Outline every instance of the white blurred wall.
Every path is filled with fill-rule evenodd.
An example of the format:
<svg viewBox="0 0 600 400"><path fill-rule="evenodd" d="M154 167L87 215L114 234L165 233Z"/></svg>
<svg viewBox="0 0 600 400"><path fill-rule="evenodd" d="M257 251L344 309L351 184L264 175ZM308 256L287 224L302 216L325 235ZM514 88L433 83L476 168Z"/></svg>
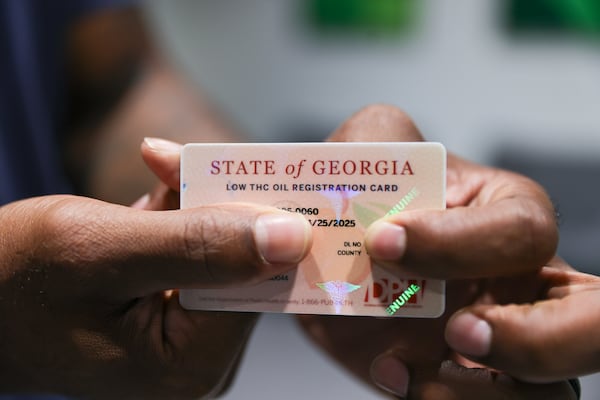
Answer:
<svg viewBox="0 0 600 400"><path fill-rule="evenodd" d="M360 41L332 40L320 43L299 25L300 0L148 0L148 9L166 48L196 83L218 100L240 126L256 140L284 140L290 132L297 136L303 124L313 134L334 127L351 113L364 105L375 102L387 102L400 106L410 113L429 139L442 141L452 150L473 160L485 161L499 145L513 142L544 154L597 158L600 148L600 44L563 40L531 40L518 43L505 37L499 25L498 1L466 0L457 1L423 0L422 21L413 35L400 40Z"/></svg>

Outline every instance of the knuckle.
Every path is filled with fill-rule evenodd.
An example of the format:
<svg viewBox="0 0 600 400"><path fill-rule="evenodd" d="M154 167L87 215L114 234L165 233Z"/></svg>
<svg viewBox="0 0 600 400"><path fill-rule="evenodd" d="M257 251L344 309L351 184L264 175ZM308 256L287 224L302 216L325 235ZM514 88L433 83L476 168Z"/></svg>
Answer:
<svg viewBox="0 0 600 400"><path fill-rule="evenodd" d="M215 280L216 278L211 272L209 259L211 259L210 253L215 251L211 243L214 237L209 237L209 232L215 235L217 223L215 218L210 213L200 220L195 218L185 218L183 225L183 233L181 236L181 244L182 252L188 260L196 261L202 271L206 271L210 280Z"/></svg>
<svg viewBox="0 0 600 400"><path fill-rule="evenodd" d="M365 107L354 114L343 127L342 132L352 139L357 135L361 135L368 134L371 140L382 141L413 140L423 140L415 124L408 114L396 106L385 104L374 104ZM364 137L356 137L357 141L365 138Z"/></svg>
<svg viewBox="0 0 600 400"><path fill-rule="evenodd" d="M240 215L228 215L228 211L222 209L218 210L207 207L199 218L185 218L184 229L182 244L184 253L188 260L196 261L201 269L206 275L207 280L215 285L227 283L250 283L256 276L259 256L254 248L254 241L250 229L240 229Z"/></svg>
<svg viewBox="0 0 600 400"><path fill-rule="evenodd" d="M389 119L395 121L407 121L412 123L411 119L405 111L396 106L388 104L382 103L376 103L364 107L355 114L356 117L378 119Z"/></svg>
<svg viewBox="0 0 600 400"><path fill-rule="evenodd" d="M532 204L532 202L523 200L520 207L515 208L514 222L516 227L515 234L520 237L508 239L513 243L521 243L517 248L518 254L525 258L525 265L536 270L548 262L555 254L558 242L558 231L556 226L552 221L552 217L542 208L536 204Z"/></svg>
<svg viewBox="0 0 600 400"><path fill-rule="evenodd" d="M188 259L197 260L203 263L206 261L207 254L211 251L211 237L209 237L208 232L210 232L214 235L218 233L217 228L217 222L215 217L211 213L203 216L201 220L194 218L188 218L184 219L182 240L181 244L185 255Z"/></svg>
<svg viewBox="0 0 600 400"><path fill-rule="evenodd" d="M101 236L96 228L98 223L88 216L88 214L81 204L71 197L62 197L46 206L37 222L36 231L36 236L37 251L45 260L58 258L61 263L65 264L82 262L88 254L92 254L97 247L98 241L101 241Z"/></svg>
<svg viewBox="0 0 600 400"><path fill-rule="evenodd" d="M202 317L194 321L194 317L189 319L189 329L184 329L178 325L167 331L164 341L168 344L168 351L162 352L163 357L159 362L158 374L162 376L169 376L168 381L170 385L167 389L168 394L178 393L181 398L216 398L224 391L231 382L231 378L237 368L236 363L240 351L247 339L256 320L256 315L246 313L234 315L224 312L212 312L215 313L211 332L206 331L202 325L206 320ZM218 331L218 335L213 334Z"/></svg>

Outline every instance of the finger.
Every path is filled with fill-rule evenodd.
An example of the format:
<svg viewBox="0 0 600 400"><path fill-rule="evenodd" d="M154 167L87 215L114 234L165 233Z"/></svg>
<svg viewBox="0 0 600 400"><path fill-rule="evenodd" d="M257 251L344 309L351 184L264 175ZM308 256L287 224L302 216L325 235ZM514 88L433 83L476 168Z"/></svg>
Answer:
<svg viewBox="0 0 600 400"><path fill-rule="evenodd" d="M379 141L383 142L390 141L423 141L423 138L413 121L405 112L395 106L383 104L377 104L363 108L354 114L333 132L327 141L340 142L368 142Z"/></svg>
<svg viewBox="0 0 600 400"><path fill-rule="evenodd" d="M453 316L447 325L445 334L447 343L456 351L476 361L504 371L522 380L532 382L549 382L581 375L600 370L600 361L597 356L600 349L600 293L596 291L583 291L560 299L553 299L527 305L487 306L477 306L466 309Z"/></svg>
<svg viewBox="0 0 600 400"><path fill-rule="evenodd" d="M182 390L182 377L188 377L185 385L190 394L190 398L196 398L199 393L211 393L211 399L217 391L224 391L230 384L236 371L246 343L259 314L253 313L239 313L212 311L190 311L183 308L179 302L177 290L169 297L160 293L140 299L125 314L121 323L122 331L132 332L124 337L127 349L137 350L141 354L156 354L159 361L154 363L144 357L144 378L148 380L150 376L177 384L177 390ZM156 398L172 398L173 394L166 393Z"/></svg>
<svg viewBox="0 0 600 400"><path fill-rule="evenodd" d="M170 210L179 208L180 163L180 153L182 146L177 143L157 138L145 138L141 145L141 151L142 157L147 165L156 175L160 180L160 182L153 191L143 196L130 207L134 208L149 210Z"/></svg>
<svg viewBox="0 0 600 400"><path fill-rule="evenodd" d="M552 299L560 299L576 293L580 293L586 291L590 291L600 293L600 278L594 275L578 272L566 263L562 262L553 261L550 266L543 268L540 275L548 282L547 285L546 297Z"/></svg>
<svg viewBox="0 0 600 400"><path fill-rule="evenodd" d="M558 236L552 213L542 204L530 199L507 199L482 207L458 207L445 210L420 210L406 211L374 222L365 233L365 246L369 255L381 265L393 271L408 272L432 278L447 279L479 278L516 275L538 270L551 258L556 248Z"/></svg>
<svg viewBox="0 0 600 400"><path fill-rule="evenodd" d="M152 138L146 137L141 145L141 151L142 157L145 162L161 181L174 191L179 191L180 181L180 154L182 147L180 144L160 138Z"/></svg>
<svg viewBox="0 0 600 400"><path fill-rule="evenodd" d="M38 220L38 230L42 231L43 243L39 250L41 260L51 260L62 269L66 268L81 272L80 276L90 276L90 283L105 291L119 291L139 296L166 289L199 287L212 288L254 284L293 268L309 251L311 240L311 227L302 216L273 208L246 204L222 204L177 211L147 212L76 197L54 196Z"/></svg>
<svg viewBox="0 0 600 400"><path fill-rule="evenodd" d="M516 381L503 374L483 368L467 368L451 361L444 361L439 368L433 366L427 367L422 366L412 370L412 376L409 376L408 368L404 365L403 361L392 353L386 353L374 360L371 370L373 381L382 389L395 395L402 399L406 398L422 400L477 400L482 399L491 400L496 399L501 400L505 399L542 400L553 399L560 400L577 399L576 394L566 381L548 384L532 384Z"/></svg>
<svg viewBox="0 0 600 400"><path fill-rule="evenodd" d="M160 182L149 195L148 203L144 209L149 210L154 210L158 211L163 210L175 210L180 208L180 196L179 192L174 190L170 188L165 184Z"/></svg>

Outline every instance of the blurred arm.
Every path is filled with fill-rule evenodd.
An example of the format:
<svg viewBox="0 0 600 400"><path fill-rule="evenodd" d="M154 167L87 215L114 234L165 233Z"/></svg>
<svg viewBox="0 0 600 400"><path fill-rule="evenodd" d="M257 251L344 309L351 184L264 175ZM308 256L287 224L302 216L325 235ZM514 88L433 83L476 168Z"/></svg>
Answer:
<svg viewBox="0 0 600 400"><path fill-rule="evenodd" d="M160 53L145 25L144 17L140 11L132 8L106 11L82 20L70 33L68 54L70 67L71 127L66 147L66 162L73 178L85 194L111 202L129 204L152 187L156 181L139 156L140 144L145 136L157 136L183 143L193 141L231 141L237 137L233 128L226 124L213 107Z"/></svg>

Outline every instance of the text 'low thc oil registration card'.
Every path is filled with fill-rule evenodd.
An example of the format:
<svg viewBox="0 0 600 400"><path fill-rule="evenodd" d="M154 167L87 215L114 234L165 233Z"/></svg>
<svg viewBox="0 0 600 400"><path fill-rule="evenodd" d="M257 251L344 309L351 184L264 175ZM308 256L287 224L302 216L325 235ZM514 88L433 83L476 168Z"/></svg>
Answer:
<svg viewBox="0 0 600 400"><path fill-rule="evenodd" d="M372 222L384 216L416 209L445 209L446 151L440 143L287 143L265 144L188 144L183 148L181 166L181 209L217 203L241 201L264 204L302 214L313 228L313 243L310 254L299 264L298 268L254 286L223 289L181 289L180 302L187 309L353 315L388 317L437 317L443 313L445 301L445 282L413 276L402 276L373 264L364 247L364 233Z"/></svg>

